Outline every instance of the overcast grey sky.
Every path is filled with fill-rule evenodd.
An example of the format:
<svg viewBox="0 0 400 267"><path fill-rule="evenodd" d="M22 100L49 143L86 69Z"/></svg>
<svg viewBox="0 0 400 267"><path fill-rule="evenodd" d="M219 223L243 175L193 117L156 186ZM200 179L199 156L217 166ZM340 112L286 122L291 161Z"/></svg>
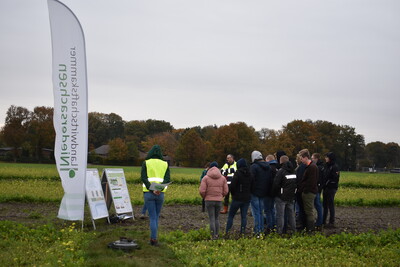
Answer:
<svg viewBox="0 0 400 267"><path fill-rule="evenodd" d="M269 1L265 0L123 0L64 0L80 20L86 39L89 95L89 112L118 113L125 121L153 119L168 121L176 128L215 124L219 126L242 120L256 129L267 128L278 130L294 119L326 120L337 124L354 126L357 133L364 135L366 143L376 141L400 143L400 0ZM12 105L22 106L32 110L36 106L53 106L51 74L51 40L47 0L0 0L0 125L4 124L7 109Z"/></svg>

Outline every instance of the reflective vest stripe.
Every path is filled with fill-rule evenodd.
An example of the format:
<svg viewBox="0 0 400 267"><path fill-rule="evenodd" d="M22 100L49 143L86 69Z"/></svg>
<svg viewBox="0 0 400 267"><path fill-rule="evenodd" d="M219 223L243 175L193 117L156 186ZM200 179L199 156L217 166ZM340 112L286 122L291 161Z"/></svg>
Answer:
<svg viewBox="0 0 400 267"><path fill-rule="evenodd" d="M228 164L225 164L222 168L222 170L224 173L226 169L227 171L227 175L230 179L231 178L233 177L235 172L236 172L237 168L236 162L235 161L232 165L228 166ZM234 170L231 170L232 169Z"/></svg>
<svg viewBox="0 0 400 267"><path fill-rule="evenodd" d="M296 179L296 174L290 174L292 175L287 175L285 176L287 180L288 179Z"/></svg>
<svg viewBox="0 0 400 267"><path fill-rule="evenodd" d="M148 159L150 160L146 160L146 166L147 174L148 178L147 178L150 183L154 182L162 184L161 183L163 182L164 178L163 178L167 170L168 166L167 162L164 161L159 159ZM147 189L145 184L143 182L142 186L143 188L143 192L149 192L149 190ZM165 192L167 188L167 187L162 191Z"/></svg>

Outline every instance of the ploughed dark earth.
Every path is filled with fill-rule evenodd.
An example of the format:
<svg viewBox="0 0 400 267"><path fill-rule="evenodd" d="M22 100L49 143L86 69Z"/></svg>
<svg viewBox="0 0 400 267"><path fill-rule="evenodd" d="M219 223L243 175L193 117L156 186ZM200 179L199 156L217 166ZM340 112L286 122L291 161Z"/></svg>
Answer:
<svg viewBox="0 0 400 267"><path fill-rule="evenodd" d="M334 229L322 229L322 233L327 235L344 232L359 233L400 228L400 207L336 207L336 224ZM0 203L0 220L7 220L21 223L42 224L50 223L61 224L65 222L63 220L56 218L58 212L59 204L51 203ZM206 212L201 212L201 206L195 205L164 205L161 212L160 225L160 232L178 230L186 231L203 228L208 225L208 217ZM111 227L125 226L131 229L149 231L149 222L148 218L142 219L139 218L141 206L133 206L135 220L130 219L119 223L108 225L105 219L100 219L95 221L98 232ZM90 232L93 228L90 219L89 207L85 212L85 220L84 229ZM227 214L220 214L221 233L224 233L227 219ZM250 214L249 210L247 229L246 234L251 235L253 224L253 218ZM238 231L240 226L240 214L238 213L235 217L233 228L233 232Z"/></svg>

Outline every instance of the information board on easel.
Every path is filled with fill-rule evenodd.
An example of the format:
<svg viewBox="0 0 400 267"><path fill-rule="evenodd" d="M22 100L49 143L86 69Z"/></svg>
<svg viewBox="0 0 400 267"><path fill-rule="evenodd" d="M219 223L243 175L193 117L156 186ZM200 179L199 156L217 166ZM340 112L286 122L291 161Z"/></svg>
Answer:
<svg viewBox="0 0 400 267"><path fill-rule="evenodd" d="M96 229L95 225L94 220L102 218L107 218L108 220L109 215L104 195L100 181L100 178L97 169L87 169L86 172L86 196L89 206L93 224L94 228Z"/></svg>
<svg viewBox="0 0 400 267"><path fill-rule="evenodd" d="M113 202L114 204L115 210L117 214L131 213L134 219L133 211L125 177L123 169L104 169L102 176L102 185L105 196L107 207L108 210Z"/></svg>

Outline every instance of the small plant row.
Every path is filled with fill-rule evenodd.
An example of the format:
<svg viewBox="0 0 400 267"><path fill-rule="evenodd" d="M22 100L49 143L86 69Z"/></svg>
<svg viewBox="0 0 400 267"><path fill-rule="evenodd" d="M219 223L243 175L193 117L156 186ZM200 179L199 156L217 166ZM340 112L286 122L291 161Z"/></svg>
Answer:
<svg viewBox="0 0 400 267"><path fill-rule="evenodd" d="M60 176L30 176L29 174L23 175L8 175L10 174L5 175L0 173L0 181L17 180L27 181L31 180L52 181L56 182L60 181ZM357 182L341 182L339 186L342 188L353 188L376 189L400 189L400 185L390 185L376 184L372 184ZM179 185L199 185L200 183L199 179L178 177L173 179L173 183ZM137 177L133 178L127 177L126 180L127 184L140 184L142 183L141 179Z"/></svg>
<svg viewBox="0 0 400 267"><path fill-rule="evenodd" d="M368 200L360 198L351 200L345 199L346 200L335 199L335 204L338 206L343 206L374 207L400 207L400 199L388 199ZM61 198L55 198L37 197L29 196L11 195L5 196L1 195L0 198L0 203L18 202L25 203L54 203L56 204L61 202ZM201 205L202 201L200 197L195 197L190 199L174 198L166 198L164 203L167 205ZM144 205L144 200L131 200L132 205Z"/></svg>

